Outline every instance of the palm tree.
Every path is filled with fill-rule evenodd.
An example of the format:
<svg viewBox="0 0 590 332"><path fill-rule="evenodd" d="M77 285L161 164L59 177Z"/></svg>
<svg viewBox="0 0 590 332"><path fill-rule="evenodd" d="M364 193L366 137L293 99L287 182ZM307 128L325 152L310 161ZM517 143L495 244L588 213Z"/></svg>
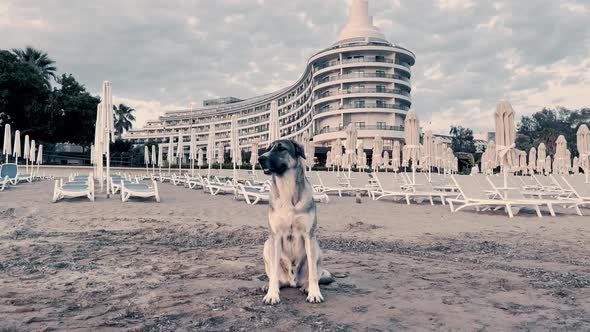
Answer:
<svg viewBox="0 0 590 332"><path fill-rule="evenodd" d="M119 106L113 105L114 115L115 117L114 126L117 138L121 138L124 131L131 129L133 124L132 122L135 121L135 117L132 113L136 110L124 104L119 104Z"/></svg>
<svg viewBox="0 0 590 332"><path fill-rule="evenodd" d="M12 52L16 55L19 60L23 62L28 63L34 67L44 78L48 86L51 78L56 79L55 73L57 69L54 65L56 62L49 58L47 53L29 46L24 49L13 49Z"/></svg>

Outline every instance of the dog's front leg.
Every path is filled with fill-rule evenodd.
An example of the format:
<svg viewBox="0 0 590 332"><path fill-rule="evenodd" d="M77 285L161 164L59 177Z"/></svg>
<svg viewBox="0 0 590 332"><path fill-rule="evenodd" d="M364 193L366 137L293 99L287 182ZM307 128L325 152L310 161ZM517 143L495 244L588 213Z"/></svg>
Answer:
<svg viewBox="0 0 590 332"><path fill-rule="evenodd" d="M263 300L265 304L270 304L272 305L280 303L279 288L279 269L281 250L281 239L279 236L273 235L271 240L272 242L272 247L270 251L269 282L269 287L266 295Z"/></svg>
<svg viewBox="0 0 590 332"><path fill-rule="evenodd" d="M318 244L315 238L308 233L304 237L306 253L307 257L308 273L308 294L307 301L311 303L320 303L324 301L324 299L322 295L319 287L318 274L318 261L319 249Z"/></svg>

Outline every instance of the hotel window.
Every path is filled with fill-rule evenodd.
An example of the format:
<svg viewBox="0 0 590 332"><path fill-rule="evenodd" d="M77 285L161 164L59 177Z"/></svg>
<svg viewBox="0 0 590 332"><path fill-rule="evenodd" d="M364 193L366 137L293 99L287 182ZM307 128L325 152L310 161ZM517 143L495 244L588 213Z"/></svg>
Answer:
<svg viewBox="0 0 590 332"><path fill-rule="evenodd" d="M354 101L354 107L357 108L364 108L365 106L365 101L363 100L358 100Z"/></svg>
<svg viewBox="0 0 590 332"><path fill-rule="evenodd" d="M365 128L365 122L355 122L355 126L357 129L361 129Z"/></svg>
<svg viewBox="0 0 590 332"><path fill-rule="evenodd" d="M377 100L376 103L376 107L379 108L384 108L385 106L385 102L381 100Z"/></svg>
<svg viewBox="0 0 590 332"><path fill-rule="evenodd" d="M386 127L386 123L384 122L377 122L376 125L377 128L380 129L385 129Z"/></svg>
<svg viewBox="0 0 590 332"><path fill-rule="evenodd" d="M376 71L376 76L379 77L385 77L385 72L383 71Z"/></svg>
<svg viewBox="0 0 590 332"><path fill-rule="evenodd" d="M379 85L377 86L376 87L376 91L379 92L384 92L385 90L385 86Z"/></svg>

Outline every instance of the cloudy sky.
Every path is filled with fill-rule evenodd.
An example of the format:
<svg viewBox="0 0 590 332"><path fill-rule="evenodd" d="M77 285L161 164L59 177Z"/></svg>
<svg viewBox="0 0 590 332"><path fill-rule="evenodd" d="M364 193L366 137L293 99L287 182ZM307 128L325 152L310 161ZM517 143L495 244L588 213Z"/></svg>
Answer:
<svg viewBox="0 0 590 332"><path fill-rule="evenodd" d="M60 73L72 73L96 95L103 80L112 81L115 102L124 102L137 109L138 126L170 109L185 108L192 101L200 104L203 99L222 96L245 98L273 91L292 84L301 74L310 55L331 45L346 20L348 0L144 0L140 1L120 0L80 1L76 0L0 0L0 48L18 48L30 45L45 50L57 63ZM450 123L474 128L476 132L493 128L492 113L497 102L502 98L510 100L518 114L531 113L545 106L590 107L590 2L586 0L511 0L507 1L469 0L370 0L370 7L375 23L392 42L413 50L418 60L413 70L413 106L425 126L428 122L436 132L446 132Z"/></svg>

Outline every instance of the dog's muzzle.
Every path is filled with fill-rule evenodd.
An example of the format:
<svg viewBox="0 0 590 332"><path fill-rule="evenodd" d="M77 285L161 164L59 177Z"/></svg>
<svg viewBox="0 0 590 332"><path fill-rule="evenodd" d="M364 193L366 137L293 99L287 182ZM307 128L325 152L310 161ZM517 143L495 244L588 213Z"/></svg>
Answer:
<svg viewBox="0 0 590 332"><path fill-rule="evenodd" d="M258 161L260 164L263 170L264 174L269 175L272 173L268 164L268 157L264 155L261 155L258 159Z"/></svg>

